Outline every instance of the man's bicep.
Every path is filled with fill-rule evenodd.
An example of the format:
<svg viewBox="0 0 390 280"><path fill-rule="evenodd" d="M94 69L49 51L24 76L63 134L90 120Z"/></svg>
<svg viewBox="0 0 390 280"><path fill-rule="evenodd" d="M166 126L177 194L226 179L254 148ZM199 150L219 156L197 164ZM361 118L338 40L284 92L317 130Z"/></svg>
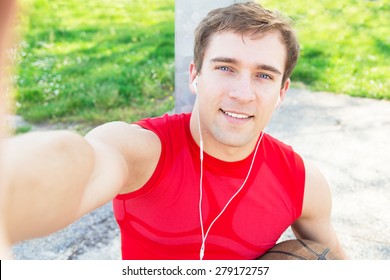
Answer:
<svg viewBox="0 0 390 280"><path fill-rule="evenodd" d="M128 167L125 159L122 153L113 147L90 137L88 141L93 149L94 157L94 164L93 171L84 191L83 196L78 215L81 216L103 205L113 199L122 189L127 179Z"/></svg>
<svg viewBox="0 0 390 280"><path fill-rule="evenodd" d="M335 254L341 259L346 259L347 257L338 239L336 232L333 227L331 219L332 198L330 188L325 178L315 165L305 162L306 173L305 194L302 214L298 220L292 225L292 229L297 238L312 240L323 244L332 249Z"/></svg>

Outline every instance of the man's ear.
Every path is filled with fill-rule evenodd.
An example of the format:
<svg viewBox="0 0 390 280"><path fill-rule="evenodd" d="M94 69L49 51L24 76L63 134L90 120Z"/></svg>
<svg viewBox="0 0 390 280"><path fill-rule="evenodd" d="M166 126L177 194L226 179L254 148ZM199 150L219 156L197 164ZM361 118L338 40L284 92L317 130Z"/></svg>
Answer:
<svg viewBox="0 0 390 280"><path fill-rule="evenodd" d="M193 61L192 60L189 66L189 87L190 91L196 94L197 92L196 86L195 83L196 78L198 73L197 73L195 65Z"/></svg>
<svg viewBox="0 0 390 280"><path fill-rule="evenodd" d="M285 82L284 84L280 90L279 96L280 98L278 106L279 106L281 102L282 103L285 97L290 86L291 81L289 77Z"/></svg>

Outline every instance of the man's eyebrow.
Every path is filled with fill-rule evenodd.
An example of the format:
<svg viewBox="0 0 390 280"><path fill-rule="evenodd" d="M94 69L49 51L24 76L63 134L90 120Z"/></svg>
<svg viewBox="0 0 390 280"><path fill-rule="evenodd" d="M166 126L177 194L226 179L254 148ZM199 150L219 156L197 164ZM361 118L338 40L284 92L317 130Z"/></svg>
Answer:
<svg viewBox="0 0 390 280"><path fill-rule="evenodd" d="M237 59L228 57L215 57L210 60L211 63L220 63L220 62L232 64L239 64L239 62ZM264 70L272 72L276 74L282 75L282 73L280 70L273 66L266 64L260 64L256 66L256 69L260 70Z"/></svg>
<svg viewBox="0 0 390 280"><path fill-rule="evenodd" d="M282 72L278 69L270 65L262 64L263 65L259 65L258 64L257 69L262 70L264 70L272 72L276 74L282 75Z"/></svg>
<svg viewBox="0 0 390 280"><path fill-rule="evenodd" d="M223 57L216 57L209 60L213 63L223 62L225 63L238 64L238 60L234 59L235 58Z"/></svg>

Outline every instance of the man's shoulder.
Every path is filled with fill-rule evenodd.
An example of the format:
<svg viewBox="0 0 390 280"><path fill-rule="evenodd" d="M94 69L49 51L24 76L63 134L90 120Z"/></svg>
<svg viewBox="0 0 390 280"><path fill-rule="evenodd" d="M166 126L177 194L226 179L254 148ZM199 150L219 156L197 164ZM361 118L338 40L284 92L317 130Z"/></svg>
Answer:
<svg viewBox="0 0 390 280"><path fill-rule="evenodd" d="M168 135L169 136L185 131L189 129L189 123L191 114L185 113L180 114L166 114L162 116L142 119L134 123L134 124L139 126L144 129L151 131L158 135L160 139L164 138Z"/></svg>
<svg viewBox="0 0 390 280"><path fill-rule="evenodd" d="M161 116L155 117L151 117L142 119L134 123L142 127L155 127L167 125L176 125L180 123L184 123L189 122L189 120L191 115L190 113L172 114L168 114L168 113Z"/></svg>
<svg viewBox="0 0 390 280"><path fill-rule="evenodd" d="M293 147L287 143L267 133L265 133L264 136L264 140L262 140L266 143L266 147L269 148L275 148L284 150L293 151Z"/></svg>
<svg viewBox="0 0 390 280"><path fill-rule="evenodd" d="M290 166L294 166L300 169L304 170L304 161L302 156L290 145L268 134L265 134L263 139L264 143L264 147L265 151L268 156L267 158L273 162L288 162Z"/></svg>
<svg viewBox="0 0 390 280"><path fill-rule="evenodd" d="M151 146L154 142L158 148L159 142L155 134L150 131L143 128L135 123L130 123L119 121L114 121L99 126L90 131L85 137L90 143L96 143L100 145L102 144L109 148L113 148L120 151L125 155L130 150L136 150L141 149L146 146Z"/></svg>

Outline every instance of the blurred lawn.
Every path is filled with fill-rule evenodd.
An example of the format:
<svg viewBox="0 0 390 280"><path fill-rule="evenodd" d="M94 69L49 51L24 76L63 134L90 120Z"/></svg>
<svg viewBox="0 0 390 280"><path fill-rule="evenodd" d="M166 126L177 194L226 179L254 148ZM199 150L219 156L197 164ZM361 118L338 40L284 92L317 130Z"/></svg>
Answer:
<svg viewBox="0 0 390 280"><path fill-rule="evenodd" d="M293 1L285 0L272 1L264 0L260 2L267 8L279 10L293 19L300 39L301 47L301 57L293 75L293 80L302 82L314 90L348 94L352 96L357 96L381 99L390 99L390 0L332 0L310 1L297 0Z"/></svg>
<svg viewBox="0 0 390 280"><path fill-rule="evenodd" d="M158 115L174 107L173 94L174 88L174 0L88 0L84 1L68 0L23 0L25 10L22 19L22 41L20 51L20 64L18 70L16 99L18 113L31 121L41 121L50 119L54 121L78 121L96 124L112 120L132 121L141 117Z"/></svg>
<svg viewBox="0 0 390 280"><path fill-rule="evenodd" d="M87 0L83 1L69 0L22 0L24 9L21 19L22 38L18 52L19 58L16 79L16 90L17 112L30 121L48 121L83 122L94 125L111 120L133 121L145 116L156 116L173 108L174 74L174 0ZM293 76L293 81L303 82L309 89L382 99L390 99L389 85L390 45L390 1L347 0L295 1L280 0L276 1L264 0L262 4L268 8L280 10L294 19L302 47L301 57Z"/></svg>

